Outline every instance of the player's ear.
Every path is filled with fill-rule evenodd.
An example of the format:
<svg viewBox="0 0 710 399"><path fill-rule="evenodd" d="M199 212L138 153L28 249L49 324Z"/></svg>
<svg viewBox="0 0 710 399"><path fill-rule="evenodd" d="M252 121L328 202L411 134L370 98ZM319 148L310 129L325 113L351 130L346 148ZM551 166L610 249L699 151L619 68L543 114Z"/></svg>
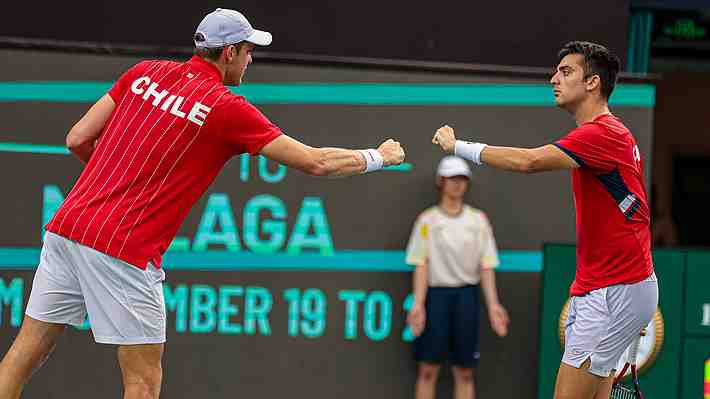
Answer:
<svg viewBox="0 0 710 399"><path fill-rule="evenodd" d="M601 86L601 81L599 75L592 75L586 78L586 87L588 91L593 91Z"/></svg>
<svg viewBox="0 0 710 399"><path fill-rule="evenodd" d="M222 54L223 59L226 64L230 64L233 60L235 57L234 51L235 49L233 45L229 45L224 48Z"/></svg>

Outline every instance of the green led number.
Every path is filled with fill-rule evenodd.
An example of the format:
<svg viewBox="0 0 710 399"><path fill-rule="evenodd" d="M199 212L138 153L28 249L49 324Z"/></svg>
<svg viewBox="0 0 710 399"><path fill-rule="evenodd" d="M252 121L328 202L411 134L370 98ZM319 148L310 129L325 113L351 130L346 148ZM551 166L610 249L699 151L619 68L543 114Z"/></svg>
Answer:
<svg viewBox="0 0 710 399"><path fill-rule="evenodd" d="M325 330L326 324L326 316L327 304L325 295L320 289L308 289L304 291L301 303L301 314L304 320L301 323L301 328L304 336L311 338L316 338L322 336Z"/></svg>
<svg viewBox="0 0 710 399"><path fill-rule="evenodd" d="M288 335L294 337L299 335L299 333L308 338L317 338L323 335L326 325L326 321L327 303L325 294L320 289L306 289L301 296L300 289L292 288L284 291L284 298L289 302L288 317Z"/></svg>

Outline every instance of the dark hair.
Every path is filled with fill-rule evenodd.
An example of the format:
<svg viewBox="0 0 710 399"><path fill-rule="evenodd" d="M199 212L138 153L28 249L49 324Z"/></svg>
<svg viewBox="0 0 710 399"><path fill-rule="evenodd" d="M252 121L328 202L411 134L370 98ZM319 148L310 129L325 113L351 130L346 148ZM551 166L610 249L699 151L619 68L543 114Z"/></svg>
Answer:
<svg viewBox="0 0 710 399"><path fill-rule="evenodd" d="M618 57L610 52L606 47L595 43L582 41L573 41L566 44L558 53L558 61L570 54L581 54L584 58L584 66L585 78L595 75L599 76L601 84L601 93L604 98L608 100L614 89L620 68L620 61Z"/></svg>

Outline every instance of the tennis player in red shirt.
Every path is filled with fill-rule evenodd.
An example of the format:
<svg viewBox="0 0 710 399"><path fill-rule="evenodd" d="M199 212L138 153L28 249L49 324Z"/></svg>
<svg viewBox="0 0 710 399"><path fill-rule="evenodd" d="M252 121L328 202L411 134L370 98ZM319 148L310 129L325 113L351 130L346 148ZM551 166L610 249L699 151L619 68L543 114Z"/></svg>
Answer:
<svg viewBox="0 0 710 399"><path fill-rule="evenodd" d="M127 70L107 93L95 103L71 130L66 139L67 147L87 165L61 207L49 223L22 328L0 366L0 399L19 398L22 389L32 374L50 354L57 338L68 324L81 324L88 313L95 342L117 345L126 398L158 398L162 379L161 361L166 330L166 317L162 286L165 275L161 265L162 257L189 211L230 158L240 153L261 154L273 160L312 175L338 177L370 172L403 162L404 153L399 143L391 139L383 142L378 149L352 150L333 148L312 148L286 135L243 97L234 94L224 85L239 85L252 56L253 47L270 45L271 33L254 29L243 15L233 10L217 9L202 20L194 36L196 55L186 62L144 61Z"/></svg>
<svg viewBox="0 0 710 399"><path fill-rule="evenodd" d="M454 153L477 164L487 164L500 169L524 173L571 169L576 213L577 239L577 266L575 279L570 289L571 303L565 333L565 350L557 377L555 399L605 399L609 397L616 365L626 348L650 321L658 303L658 289L651 256L650 215L643 177L643 163L634 137L621 120L609 112L608 99L615 87L620 61L603 46L587 42L570 42L559 52L559 63L551 80L557 105L573 115L578 126L555 143L531 149L490 146L486 144L456 140L452 127L445 126L437 130L432 140L446 152Z"/></svg>

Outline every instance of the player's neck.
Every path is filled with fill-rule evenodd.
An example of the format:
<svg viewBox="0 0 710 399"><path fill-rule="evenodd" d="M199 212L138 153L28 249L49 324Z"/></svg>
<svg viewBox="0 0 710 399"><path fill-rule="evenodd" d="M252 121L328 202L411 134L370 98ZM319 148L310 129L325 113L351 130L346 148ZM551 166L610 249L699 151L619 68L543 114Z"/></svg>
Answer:
<svg viewBox="0 0 710 399"><path fill-rule="evenodd" d="M610 112L607 101L598 100L593 98L589 98L588 100L580 104L580 106L573 112L577 125L580 126L585 123L591 122L599 116L605 114L609 114Z"/></svg>
<svg viewBox="0 0 710 399"><path fill-rule="evenodd" d="M223 82L226 74L226 66L218 62L210 61L212 60L204 59L208 62L214 66L219 72L222 79Z"/></svg>
<svg viewBox="0 0 710 399"><path fill-rule="evenodd" d="M459 215L463 209L463 203L462 199L453 198L446 196L442 196L439 205L440 208L446 215L454 217Z"/></svg>

